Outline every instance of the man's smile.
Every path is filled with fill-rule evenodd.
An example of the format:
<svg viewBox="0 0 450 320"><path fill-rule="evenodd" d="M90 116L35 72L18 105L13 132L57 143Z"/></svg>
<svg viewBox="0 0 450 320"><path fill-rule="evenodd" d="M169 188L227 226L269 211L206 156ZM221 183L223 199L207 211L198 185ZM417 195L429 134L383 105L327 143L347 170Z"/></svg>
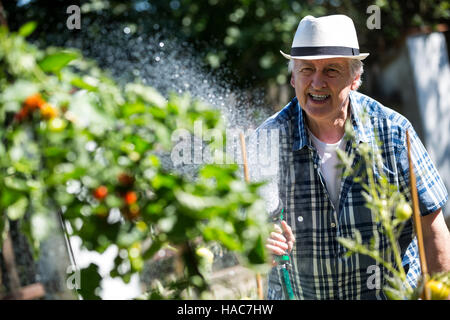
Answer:
<svg viewBox="0 0 450 320"><path fill-rule="evenodd" d="M326 103L330 98L332 96L325 94L316 94L308 93L308 100L312 101L313 103L320 104Z"/></svg>

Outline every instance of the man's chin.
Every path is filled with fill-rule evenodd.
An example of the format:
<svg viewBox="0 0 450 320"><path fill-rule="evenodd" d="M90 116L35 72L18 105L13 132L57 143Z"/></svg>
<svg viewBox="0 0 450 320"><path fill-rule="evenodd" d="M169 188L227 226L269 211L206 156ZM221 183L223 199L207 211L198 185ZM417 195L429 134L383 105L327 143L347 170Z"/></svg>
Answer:
<svg viewBox="0 0 450 320"><path fill-rule="evenodd" d="M308 116L317 119L317 120L323 118L328 118L333 111L333 109L332 105L328 103L320 104L316 104L307 102L304 108L302 108Z"/></svg>

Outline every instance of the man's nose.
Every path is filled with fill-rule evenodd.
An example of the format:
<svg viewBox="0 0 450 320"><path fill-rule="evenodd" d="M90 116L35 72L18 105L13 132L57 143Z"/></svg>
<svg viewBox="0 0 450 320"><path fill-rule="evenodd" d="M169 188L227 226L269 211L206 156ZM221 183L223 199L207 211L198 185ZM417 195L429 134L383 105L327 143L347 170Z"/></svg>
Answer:
<svg viewBox="0 0 450 320"><path fill-rule="evenodd" d="M319 90L325 87L326 87L326 82L323 74L319 72L315 72L313 76L312 75L311 86L314 89Z"/></svg>

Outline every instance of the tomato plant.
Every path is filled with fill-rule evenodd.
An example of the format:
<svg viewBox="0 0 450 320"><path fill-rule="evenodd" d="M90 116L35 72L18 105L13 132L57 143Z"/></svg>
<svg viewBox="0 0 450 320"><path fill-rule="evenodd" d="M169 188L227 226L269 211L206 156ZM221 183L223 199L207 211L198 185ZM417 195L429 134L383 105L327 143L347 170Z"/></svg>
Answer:
<svg viewBox="0 0 450 320"><path fill-rule="evenodd" d="M132 274L141 272L145 261L151 259L160 249L170 245L177 250L184 266L183 272L174 283L169 297L181 297L185 289L190 289L198 297L209 288L195 248L214 242L241 255L243 262L250 266L263 266L267 258L263 243L268 233L264 203L256 193L261 184L243 182L239 177L239 167L235 165L205 165L197 170L193 179L171 169L166 159L172 147L171 135L181 127L193 133L193 121L202 121L206 129L217 129L224 133L225 126L218 112L199 101L191 99L188 95L163 97L154 89L137 81L120 86L93 62L85 59L76 51L53 48L41 50L26 41L25 37L32 32L34 25L27 24L17 32L9 32L4 26L0 30L0 120L3 124L0 128L0 221L0 233L5 236L10 220L18 221L37 257L42 242L48 235L42 227L56 212L61 212L63 218L71 227L72 235L80 238L85 249L102 253L112 246L119 248L111 275L128 282ZM96 293L101 281L97 266L92 264L81 271L81 296L87 299L99 298ZM113 212L120 212L121 219L111 219Z"/></svg>
<svg viewBox="0 0 450 320"><path fill-rule="evenodd" d="M389 255L384 254L386 250L379 249L376 245L375 235L371 238L369 243L364 243L360 233L356 231L353 238L338 237L338 242L347 249L347 256L357 253L367 255L388 271L388 275L384 278L383 290L389 300L415 300L419 298L424 290L424 276L420 277L415 289L407 282L407 274L402 264L402 256L399 244L399 240L406 223L411 222L413 211L404 193L400 192L395 184L390 183L389 178L382 168L382 155L379 148L372 148L362 144L357 148L361 156L361 162L355 166L351 166L353 161L345 152L338 150L338 154L344 170L344 175L353 175L355 181L361 183L363 190L362 194L366 200L365 206L370 209L383 235L389 243ZM431 292L431 299L443 299L449 297L449 285L442 281L448 281L450 272L445 272L441 274L431 274L431 280L427 282ZM349 140L356 141L354 131L350 123L347 123L345 132ZM376 179L372 168L376 168L379 175ZM367 114L361 115L364 123L367 119ZM358 167L364 168L358 176ZM363 177L368 181L366 183Z"/></svg>

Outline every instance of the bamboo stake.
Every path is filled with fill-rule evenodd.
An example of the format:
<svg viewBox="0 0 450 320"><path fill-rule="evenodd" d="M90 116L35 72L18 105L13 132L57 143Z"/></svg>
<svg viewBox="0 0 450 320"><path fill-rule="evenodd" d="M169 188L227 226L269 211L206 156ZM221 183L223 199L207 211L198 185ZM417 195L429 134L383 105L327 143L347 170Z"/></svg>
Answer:
<svg viewBox="0 0 450 320"><path fill-rule="evenodd" d="M427 286L428 277L428 273L424 246L422 229L420 213L419 209L418 196L417 192L416 177L414 171L411 154L410 145L409 131L406 131L407 146L408 152L408 157L410 177L410 183L411 195L413 206L413 219L415 227L419 251L419 255L422 275L424 283L424 296L425 300L430 300L430 293Z"/></svg>
<svg viewBox="0 0 450 320"><path fill-rule="evenodd" d="M13 296L16 296L20 290L20 281L15 262L14 254L10 232L8 232L5 239L3 243L3 256L5 264L6 270L8 274L10 290Z"/></svg>
<svg viewBox="0 0 450 320"><path fill-rule="evenodd" d="M243 160L244 172L244 177L246 182L249 183L250 179L248 165L246 150L245 138L243 133L241 132L240 134L241 148ZM260 300L263 300L263 295L262 282L260 273L257 273L256 275L257 293Z"/></svg>

